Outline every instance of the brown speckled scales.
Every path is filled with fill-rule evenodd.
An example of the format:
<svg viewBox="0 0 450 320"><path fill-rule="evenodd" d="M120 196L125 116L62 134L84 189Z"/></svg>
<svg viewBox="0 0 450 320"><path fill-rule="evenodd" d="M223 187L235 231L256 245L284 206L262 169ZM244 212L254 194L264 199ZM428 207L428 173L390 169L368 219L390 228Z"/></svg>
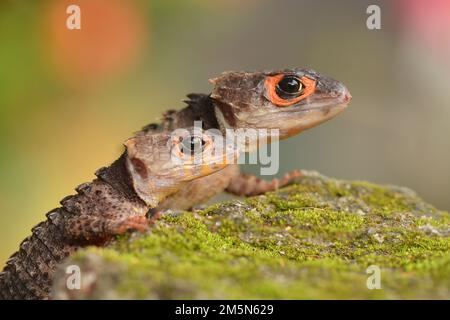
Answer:
<svg viewBox="0 0 450 320"><path fill-rule="evenodd" d="M195 121L202 121L202 129L218 129L224 137L227 129L264 129L275 128L279 130L278 139L286 139L332 118L344 110L352 97L343 84L307 68L294 68L285 70L254 72L227 72L212 80L214 88L211 94L189 94L188 106L178 111L172 110L166 112L160 124L151 124L144 128L143 133L162 132L170 132L174 129L192 127ZM108 239L111 235L121 233L129 229L139 229L148 208L134 191L122 157L111 166L97 172L98 179L77 188L77 195L66 198L61 202L62 207L47 214L48 220L33 228L33 234L21 244L20 250L9 259L3 273L0 274L0 298L48 298L53 271L58 263L78 247L89 244L100 244ZM184 187L157 200L155 211L168 208L175 209L188 209L225 190L233 194L244 196L261 194L278 188L288 184L302 173L296 171L286 174L283 178L266 181L250 175L240 173L237 165L230 165L223 170L198 179L192 180ZM277 92L285 93L293 88L295 92L289 92L288 97L279 96ZM296 87L281 85L287 81L299 85ZM157 188L150 190L150 194L159 192Z"/></svg>
<svg viewBox="0 0 450 320"><path fill-rule="evenodd" d="M0 276L0 299L44 299L49 297L51 286L51 279L55 269L61 261L80 247L91 244L97 244L107 241L110 236L110 229L118 227L117 221L128 218L133 214L137 217L144 217L148 209L144 202L137 197L129 183L129 179L124 163L124 155L110 167L100 169L97 173L98 178L91 182L83 184L76 188L77 194L64 198L61 202L62 207L53 210L46 214L47 220L36 225L32 230L32 234L21 243L19 251L12 255ZM110 224L107 217L111 217ZM85 232L89 230L91 234Z"/></svg>

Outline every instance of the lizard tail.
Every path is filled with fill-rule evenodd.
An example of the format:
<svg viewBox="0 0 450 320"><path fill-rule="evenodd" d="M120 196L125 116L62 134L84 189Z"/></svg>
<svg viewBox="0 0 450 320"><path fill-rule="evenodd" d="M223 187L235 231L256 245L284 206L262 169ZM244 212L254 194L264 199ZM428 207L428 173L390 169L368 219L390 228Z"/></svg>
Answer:
<svg viewBox="0 0 450 320"><path fill-rule="evenodd" d="M18 251L9 258L4 269L0 274L0 299L45 299L49 297L51 286L52 275L61 261L73 251L72 247L64 243L61 232L52 221L52 218L60 215L60 211L64 211L61 207L52 211L47 214L48 220L40 223L32 229L32 235L27 238L22 242Z"/></svg>

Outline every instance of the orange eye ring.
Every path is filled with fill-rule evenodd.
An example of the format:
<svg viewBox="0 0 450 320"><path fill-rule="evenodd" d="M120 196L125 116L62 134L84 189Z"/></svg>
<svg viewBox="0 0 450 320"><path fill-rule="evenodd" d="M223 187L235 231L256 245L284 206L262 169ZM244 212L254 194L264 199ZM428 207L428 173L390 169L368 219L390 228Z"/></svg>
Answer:
<svg viewBox="0 0 450 320"><path fill-rule="evenodd" d="M291 99L284 99L279 96L276 91L277 84L286 76L283 74L278 74L278 75L267 77L265 81L265 85L269 100L275 105L279 107L287 107L292 105L300 101L315 92L316 81L311 79L304 76L299 79L303 85L303 89L301 94Z"/></svg>

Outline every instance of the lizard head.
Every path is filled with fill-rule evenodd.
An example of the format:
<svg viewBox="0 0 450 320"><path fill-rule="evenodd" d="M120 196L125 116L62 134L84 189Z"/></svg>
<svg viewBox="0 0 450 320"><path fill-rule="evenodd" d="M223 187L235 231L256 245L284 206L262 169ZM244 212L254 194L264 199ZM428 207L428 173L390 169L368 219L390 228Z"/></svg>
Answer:
<svg viewBox="0 0 450 320"><path fill-rule="evenodd" d="M342 83L309 69L295 68L279 71L253 72L226 72L217 78L210 80L214 85L211 97L215 105L216 115L222 130L226 128L245 128L278 129L281 139L286 138L331 119L345 109L351 99L350 93Z"/></svg>
<svg viewBox="0 0 450 320"><path fill-rule="evenodd" d="M200 128L192 128L188 129L177 129L170 133L164 132L155 133L141 132L124 143L127 151L126 165L131 177L134 189L140 198L153 207L166 197L183 187L185 183L218 171L235 162L238 156L238 149L232 142L222 139L222 135L214 135L204 131Z"/></svg>

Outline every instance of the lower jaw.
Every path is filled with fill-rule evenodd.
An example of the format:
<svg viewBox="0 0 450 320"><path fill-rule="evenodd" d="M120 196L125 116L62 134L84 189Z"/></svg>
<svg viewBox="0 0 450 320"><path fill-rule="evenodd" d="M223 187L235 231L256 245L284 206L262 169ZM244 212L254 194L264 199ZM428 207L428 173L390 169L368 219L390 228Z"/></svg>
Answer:
<svg viewBox="0 0 450 320"><path fill-rule="evenodd" d="M279 127L274 127L273 120L267 128L275 129L279 129L279 140L285 139L309 129L319 125L333 118L342 112L346 107L345 103L342 105L337 105L329 107L313 108L306 110L302 110L302 114L292 114L278 120Z"/></svg>

